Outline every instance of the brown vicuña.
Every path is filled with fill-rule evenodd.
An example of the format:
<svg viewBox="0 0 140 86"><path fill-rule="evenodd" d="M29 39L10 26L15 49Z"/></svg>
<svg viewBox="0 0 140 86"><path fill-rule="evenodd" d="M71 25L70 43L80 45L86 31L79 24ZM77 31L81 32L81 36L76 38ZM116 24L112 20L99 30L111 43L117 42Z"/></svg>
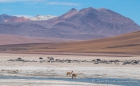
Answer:
<svg viewBox="0 0 140 86"><path fill-rule="evenodd" d="M76 78L77 76L77 74L75 73L72 74L72 79Z"/></svg>
<svg viewBox="0 0 140 86"><path fill-rule="evenodd" d="M72 70L71 72L67 72L66 76L67 74L67 76L72 74L73 72Z"/></svg>

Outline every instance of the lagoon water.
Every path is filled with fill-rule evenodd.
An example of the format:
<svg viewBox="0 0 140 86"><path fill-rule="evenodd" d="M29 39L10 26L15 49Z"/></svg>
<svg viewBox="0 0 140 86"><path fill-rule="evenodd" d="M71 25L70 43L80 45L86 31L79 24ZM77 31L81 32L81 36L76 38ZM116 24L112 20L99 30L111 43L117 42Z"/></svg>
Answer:
<svg viewBox="0 0 140 86"><path fill-rule="evenodd" d="M61 80L75 82L85 82L90 83L105 84L111 84L123 86L140 86L140 80L138 79L127 79L113 78L79 78L75 79L67 78L52 78L38 77L27 77L13 76L0 76L0 79L19 79L34 80Z"/></svg>

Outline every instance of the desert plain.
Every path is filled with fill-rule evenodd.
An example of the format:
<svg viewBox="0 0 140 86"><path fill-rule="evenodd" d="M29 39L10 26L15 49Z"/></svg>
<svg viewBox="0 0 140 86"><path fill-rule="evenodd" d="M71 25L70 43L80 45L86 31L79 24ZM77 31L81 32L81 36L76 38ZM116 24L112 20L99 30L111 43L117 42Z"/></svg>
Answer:
<svg viewBox="0 0 140 86"><path fill-rule="evenodd" d="M0 76L14 76L14 77L43 77L43 78L58 78L58 80L39 80L39 79L35 80L34 79L12 79L12 78L4 79L4 78L0 78L0 86L114 86L115 85L97 84L97 83L76 82L74 80L82 78L131 78L131 79L140 79L140 69L139 68L140 67L140 63L139 64L126 64L126 65L122 65L122 63L114 64L113 62L112 64L104 64L104 63L98 63L97 65L93 62L90 61L100 59L100 60L119 60L119 61L126 61L126 60L140 60L140 56L115 56L115 55L111 55L112 56L104 55L104 56L98 56L96 55L80 55L78 54L76 55L54 55L54 54L8 54L8 53L0 53ZM80 60L80 61L85 61L86 60L86 62L71 62L71 63L68 63L68 62L48 62L48 57L53 57L55 61L56 59L66 60L66 59L69 59L69 60ZM72 79L71 76L66 76L66 74L68 71L74 71L77 75L76 79ZM73 82L64 80L59 80L59 78L68 78L73 80ZM10 60L16 60L16 59L20 58L24 60L28 60L24 62L24 61L10 61ZM39 59L41 57L42 59Z"/></svg>

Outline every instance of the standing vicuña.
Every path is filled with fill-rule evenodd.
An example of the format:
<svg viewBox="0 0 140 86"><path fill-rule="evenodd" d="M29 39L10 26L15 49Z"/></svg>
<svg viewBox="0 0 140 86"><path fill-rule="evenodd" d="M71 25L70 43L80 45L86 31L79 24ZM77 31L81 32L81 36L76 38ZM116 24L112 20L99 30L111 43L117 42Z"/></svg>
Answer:
<svg viewBox="0 0 140 86"><path fill-rule="evenodd" d="M77 74L76 73L72 73L72 79L77 77Z"/></svg>
<svg viewBox="0 0 140 86"><path fill-rule="evenodd" d="M67 76L72 74L73 72L72 70L71 72L67 72Z"/></svg>

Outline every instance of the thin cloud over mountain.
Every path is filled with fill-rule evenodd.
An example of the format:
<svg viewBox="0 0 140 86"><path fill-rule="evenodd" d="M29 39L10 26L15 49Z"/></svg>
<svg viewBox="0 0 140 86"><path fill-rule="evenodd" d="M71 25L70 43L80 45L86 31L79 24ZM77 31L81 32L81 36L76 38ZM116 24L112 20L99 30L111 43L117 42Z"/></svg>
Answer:
<svg viewBox="0 0 140 86"><path fill-rule="evenodd" d="M53 5L62 5L73 6L77 6L81 5L81 4L69 2L49 2L46 4Z"/></svg>
<svg viewBox="0 0 140 86"><path fill-rule="evenodd" d="M0 0L0 2L4 2L2 3L6 2L4 3L9 2L41 2L46 0Z"/></svg>
<svg viewBox="0 0 140 86"><path fill-rule="evenodd" d="M65 1L61 2L57 1L45 0L0 0L0 3L7 3L20 2L33 2L31 3L36 2L34 3L38 2L42 2L48 5L60 5L73 6L80 6L82 4L70 2L63 2Z"/></svg>
<svg viewBox="0 0 140 86"><path fill-rule="evenodd" d="M20 2L43 2L44 4L44 2L49 5L62 5L73 6L77 6L81 5L81 4L70 2L61 2L57 1L45 0L0 0L0 3L7 3Z"/></svg>

